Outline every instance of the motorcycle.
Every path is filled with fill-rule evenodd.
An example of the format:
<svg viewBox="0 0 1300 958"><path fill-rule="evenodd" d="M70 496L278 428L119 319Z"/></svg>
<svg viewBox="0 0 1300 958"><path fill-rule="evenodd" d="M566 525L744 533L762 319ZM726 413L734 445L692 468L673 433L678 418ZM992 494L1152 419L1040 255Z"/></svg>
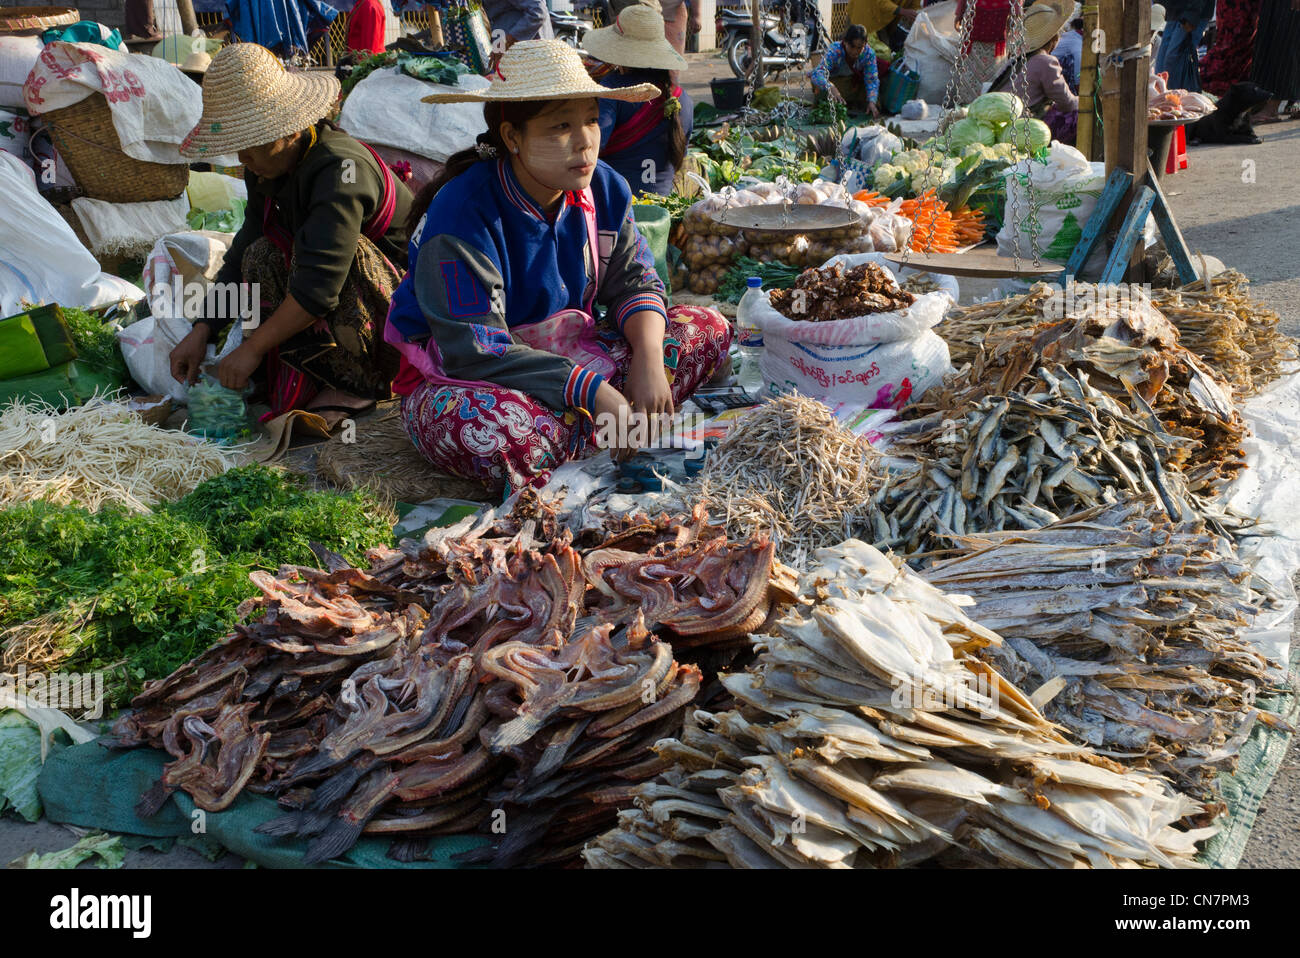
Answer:
<svg viewBox="0 0 1300 958"><path fill-rule="evenodd" d="M550 17L554 38L562 41L579 52L583 52L582 43L587 32L594 27L591 22L571 12L564 12L550 11Z"/></svg>
<svg viewBox="0 0 1300 958"><path fill-rule="evenodd" d="M771 6L771 12L762 13L760 22L763 35L762 63L766 73L806 67L814 54L825 50L831 42L816 3L809 0L779 0ZM737 78L749 79L754 67L752 14L744 10L722 9L715 22L719 36L725 36L725 48L728 64Z"/></svg>

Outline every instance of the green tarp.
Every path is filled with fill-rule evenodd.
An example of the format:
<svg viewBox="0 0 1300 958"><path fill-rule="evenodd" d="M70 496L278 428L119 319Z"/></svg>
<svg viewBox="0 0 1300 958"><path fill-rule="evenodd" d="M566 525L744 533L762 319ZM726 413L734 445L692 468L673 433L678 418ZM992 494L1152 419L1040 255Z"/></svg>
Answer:
<svg viewBox="0 0 1300 958"><path fill-rule="evenodd" d="M668 239L671 228L671 219L667 209L659 206L643 204L633 204L634 218L638 230L645 239L654 257L656 270L666 289L671 293L670 275L667 262Z"/></svg>
<svg viewBox="0 0 1300 958"><path fill-rule="evenodd" d="M273 798L244 792L228 810L195 816L194 802L184 792L174 792L157 815L145 820L133 813L141 795L157 781L170 756L156 749L110 750L96 742L61 749L50 755L37 781L37 790L49 821L138 836L183 838L194 835L197 822L202 821L203 835L235 854L266 868L301 868L306 843L293 839L278 839L256 833L256 826L284 814ZM457 868L450 856L485 845L488 839L471 835L455 835L431 839L428 845L432 860L402 864L386 856L391 838L362 838L348 853L328 864L333 867L378 868Z"/></svg>

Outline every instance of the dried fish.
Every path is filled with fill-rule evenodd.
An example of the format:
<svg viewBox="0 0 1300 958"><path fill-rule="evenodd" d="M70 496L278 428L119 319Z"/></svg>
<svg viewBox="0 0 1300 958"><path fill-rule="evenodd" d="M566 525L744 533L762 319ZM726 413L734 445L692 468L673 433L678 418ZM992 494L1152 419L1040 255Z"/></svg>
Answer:
<svg viewBox="0 0 1300 958"><path fill-rule="evenodd" d="M665 867L677 854L719 850L733 868L793 868L889 867L931 860L941 864L995 864L1022 867L1193 867L1197 843L1217 831L1214 827L1185 831L1178 827L1209 811L1148 772L1126 768L1063 738L1021 691L973 653L998 649L1000 638L972 621L947 596L861 541L852 540L815 554L815 567L801 579L802 602L775 622L777 636L759 637L759 660L750 672L727 677L742 706L726 712L694 711L681 739L710 735L743 760L720 770L708 749L689 748L676 739L654 745L677 763L658 780L632 789L639 814L627 816L582 851L588 867ZM802 645L808 662L858 663L857 683L879 690L880 704L833 707L826 702L773 699L763 694L794 653L778 651L786 644ZM663 787L706 771L726 814L711 803L689 802L653 817Z"/></svg>
<svg viewBox="0 0 1300 958"><path fill-rule="evenodd" d="M961 554L937 562L922 573L928 581L950 593L970 596L969 615L1007 640L988 650L989 659L1015 681L1051 688L1043 698L1045 714L1086 743L1122 761L1160 772L1198 798L1210 798L1216 773L1235 767L1237 749L1258 714L1252 704L1257 691L1284 681L1281 668L1244 642L1240 634L1258 612L1273 605L1278 597L1256 590L1256 581L1230 541L1207 530L1203 523L1171 521L1152 498L1133 499L1089 510L1033 532L997 533L960 537Z"/></svg>

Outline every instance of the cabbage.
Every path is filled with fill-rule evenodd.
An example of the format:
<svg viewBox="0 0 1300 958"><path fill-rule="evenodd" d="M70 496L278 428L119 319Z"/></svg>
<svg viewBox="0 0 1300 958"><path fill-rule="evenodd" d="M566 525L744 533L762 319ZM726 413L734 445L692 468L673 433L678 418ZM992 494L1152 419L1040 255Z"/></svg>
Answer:
<svg viewBox="0 0 1300 958"><path fill-rule="evenodd" d="M892 164L881 164L874 169L873 176L873 185L876 190L884 190L901 178L907 177L907 173L899 167Z"/></svg>
<svg viewBox="0 0 1300 958"><path fill-rule="evenodd" d="M1001 126L1021 116L1024 112L1024 104L1015 94L1007 92L985 93L974 100L967 109L967 116L990 125Z"/></svg>
<svg viewBox="0 0 1300 958"><path fill-rule="evenodd" d="M991 146L997 141L996 131L990 126L978 120L968 117L957 122L949 131L950 149L957 151L963 150L968 146L976 143Z"/></svg>
<svg viewBox="0 0 1300 958"><path fill-rule="evenodd" d="M1025 151L1031 154L1049 146L1052 140L1050 128L1043 121L1029 117L1025 117L1016 120L1006 126L999 137L1000 142L1012 144L1015 149Z"/></svg>

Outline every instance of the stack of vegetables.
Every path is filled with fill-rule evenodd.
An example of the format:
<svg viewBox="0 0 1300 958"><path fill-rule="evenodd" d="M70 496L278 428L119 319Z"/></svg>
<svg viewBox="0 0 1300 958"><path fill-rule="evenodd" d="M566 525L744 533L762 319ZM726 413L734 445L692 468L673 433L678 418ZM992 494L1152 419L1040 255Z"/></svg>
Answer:
<svg viewBox="0 0 1300 958"><path fill-rule="evenodd" d="M999 209L1003 172L1024 157L1037 155L1051 144L1051 130L1041 121L1024 115L1023 103L1011 93L987 93L974 100L963 113L954 111L945 121L946 129L917 148L896 152L889 161L875 167L872 186L887 198L918 197L931 190L952 209L973 207L989 215Z"/></svg>
<svg viewBox="0 0 1300 958"><path fill-rule="evenodd" d="M941 253L954 252L963 247L981 242L985 234L984 216L981 211L964 207L952 211L931 189L918 198L902 201L892 201L878 192L865 190L854 194L854 199L873 207L887 207L915 224L909 239L909 248L916 251L926 250Z"/></svg>

